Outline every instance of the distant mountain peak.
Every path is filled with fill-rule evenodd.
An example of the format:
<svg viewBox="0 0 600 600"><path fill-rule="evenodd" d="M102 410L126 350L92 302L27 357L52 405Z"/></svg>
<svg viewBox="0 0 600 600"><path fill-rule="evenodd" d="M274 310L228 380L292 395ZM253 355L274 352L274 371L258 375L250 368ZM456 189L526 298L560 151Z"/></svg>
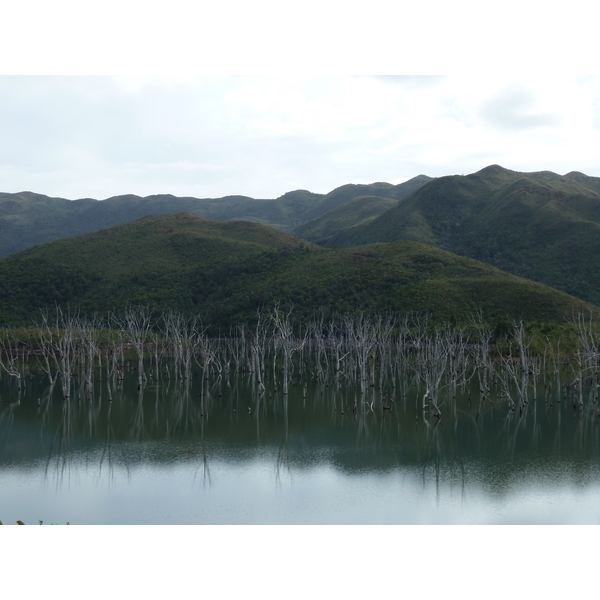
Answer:
<svg viewBox="0 0 600 600"><path fill-rule="evenodd" d="M501 166L497 164L493 164L486 167L475 173L475 175L484 176L488 176L501 174L508 173L512 173L512 171Z"/></svg>
<svg viewBox="0 0 600 600"><path fill-rule="evenodd" d="M570 177L576 179L589 179L589 176L581 172L577 171L571 171L564 176L566 177Z"/></svg>

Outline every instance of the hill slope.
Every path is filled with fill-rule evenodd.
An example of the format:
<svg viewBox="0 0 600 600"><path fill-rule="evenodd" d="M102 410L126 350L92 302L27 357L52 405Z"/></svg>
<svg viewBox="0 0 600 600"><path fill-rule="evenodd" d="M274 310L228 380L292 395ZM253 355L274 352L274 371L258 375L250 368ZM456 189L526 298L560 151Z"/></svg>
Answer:
<svg viewBox="0 0 600 600"><path fill-rule="evenodd" d="M329 246L352 246L356 244L406 239L425 242L456 253L483 261L509 272L541 282L600 305L600 271L597 267L600 254L600 179L574 172L561 176L550 172L520 173L494 165L472 175L443 177L433 180L390 209L368 223L338 232L323 243Z"/></svg>
<svg viewBox="0 0 600 600"><path fill-rule="evenodd" d="M424 175L420 175L400 184L394 185L382 182L365 185L348 184L335 189L316 202L303 213L302 218L304 222L314 219L331 211L358 197L369 196L387 198L393 199L397 201L402 199L431 180L431 178Z"/></svg>
<svg viewBox="0 0 600 600"><path fill-rule="evenodd" d="M294 229L293 233L301 238L318 243L346 228L359 225L364 225L395 205L398 201L392 198L373 196L359 196L346 202L324 214Z"/></svg>
<svg viewBox="0 0 600 600"><path fill-rule="evenodd" d="M241 196L233 196L217 199L180 198L169 195L157 195L144 198L133 195L118 196L101 201L86 199L72 201L25 192L18 194L0 194L0 258L31 246L94 231L115 225L132 221L151 214L167 214L181 212L190 212L208 219L226 221L236 219L243 219L272 224L282 229L301 223L300 216L314 201L323 196L302 190L287 193L277 200L258 200Z"/></svg>
<svg viewBox="0 0 600 600"><path fill-rule="evenodd" d="M165 195L155 195L144 198L133 195L119 196L100 201L89 199L71 201L27 192L16 194L0 193L0 258L31 246L81 234L132 221L151 214L165 214L181 212L190 212L211 220L221 221L245 220L266 224L284 231L290 230L360 195L368 194L399 199L430 179L425 176L420 176L397 186L378 183L369 185L343 186L325 195L312 193L305 190L291 191L274 200L259 200L243 196L232 196L216 199L203 199Z"/></svg>
<svg viewBox="0 0 600 600"><path fill-rule="evenodd" d="M590 309L588 305L556 290L512 276L487 265L416 242L401 242L335 250L322 248L265 226L248 222L212 222L187 213L146 217L128 224L31 248L0 261L0 278L5 284L0 290L0 325L36 320L42 308L56 304L78 308L85 314L121 309L128 303L147 304L156 310L174 309L202 314L210 325L227 329L236 321L251 320L260 306L281 302L294 304L296 317L303 318L320 308L330 311L376 310L381 311L430 311L436 319L465 319L469 312L481 309L489 320L502 321L509 317L538 321L561 321L574 310Z"/></svg>

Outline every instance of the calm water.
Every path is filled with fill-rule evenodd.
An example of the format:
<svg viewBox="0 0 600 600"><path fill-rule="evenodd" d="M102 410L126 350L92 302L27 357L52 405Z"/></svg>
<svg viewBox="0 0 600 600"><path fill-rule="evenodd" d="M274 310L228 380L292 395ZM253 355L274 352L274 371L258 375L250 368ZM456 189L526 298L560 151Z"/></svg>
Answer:
<svg viewBox="0 0 600 600"><path fill-rule="evenodd" d="M233 376L205 383L197 375L189 384L173 381L149 382L139 393L135 376L126 377L123 389L113 388L110 401L106 382L97 381L91 397L75 379L73 398L63 401L58 383L52 389L41 375L34 375L19 393L16 382L4 375L0 383L0 518L3 522L95 524L285 524L596 523L600 521L600 421L593 406L574 407L566 392L545 392L553 380L540 379L524 410L511 411L507 402L493 393L480 403L475 382L442 411L441 421L420 409L423 390L416 385L382 391L369 387L364 394L344 380L293 386L287 398L271 384L261 396L249 377ZM381 397L397 398L390 410L383 410Z"/></svg>

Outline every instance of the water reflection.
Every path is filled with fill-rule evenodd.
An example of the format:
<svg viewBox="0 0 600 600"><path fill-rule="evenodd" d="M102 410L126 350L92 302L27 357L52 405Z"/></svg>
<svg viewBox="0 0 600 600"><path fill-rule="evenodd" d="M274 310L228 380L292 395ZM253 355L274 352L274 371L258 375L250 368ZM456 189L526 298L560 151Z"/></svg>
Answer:
<svg viewBox="0 0 600 600"><path fill-rule="evenodd" d="M77 498L73 483L93 476L96 486L106 482L129 495L137 484L147 488L148 481L172 474L166 489L153 487L150 498L167 497L172 504L179 487L200 485L205 494L194 506L204 506L192 522L231 522L210 500L212 494L235 513L244 502L277 505L278 492L288 498L290 481L300 496L347 493L362 505L362 518L349 507L337 517L330 500L323 509L332 522L372 522L385 515L385 522L410 522L403 497L417 503L425 498L432 511L430 522L440 522L451 506L456 515L446 521L470 521L483 501L488 507L519 494L561 497L574 487L587 493L598 488L599 437L595 381L566 389L557 375L532 374L536 384L522 388L519 380L510 388L491 373L466 378L458 385L440 389L435 401L443 416L422 407L426 389L422 379L399 370L380 385L368 385L341 371L328 378L321 372L297 371L284 394L279 371L267 369L258 379L256 372L228 371L207 379L201 369L185 377L146 378L140 386L134 362L124 361L124 377L115 370L109 378L96 371L91 387L89 374L72 376L69 398L65 398L61 386L32 371L25 386L11 378L0 381L0 469L4 479L19 473L31 486L43 466L43 477L63 500L66 492ZM397 513L375 500L377 493L393 500ZM247 522L255 522L262 510L252 514L242 511ZM235 510L227 493L240 499ZM314 515L305 522L319 522L323 515ZM271 484L265 483L264 469L271 473ZM14 493L4 485L5 500ZM151 479L138 481L142 471ZM314 489L315 480L324 488Z"/></svg>

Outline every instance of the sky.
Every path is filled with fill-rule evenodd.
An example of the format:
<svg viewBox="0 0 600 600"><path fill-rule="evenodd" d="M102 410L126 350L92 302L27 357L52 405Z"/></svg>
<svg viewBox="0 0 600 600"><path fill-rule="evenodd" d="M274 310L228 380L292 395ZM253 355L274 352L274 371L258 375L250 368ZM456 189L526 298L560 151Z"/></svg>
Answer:
<svg viewBox="0 0 600 600"><path fill-rule="evenodd" d="M476 2L422 2L395 15L379 0L364 4L307 1L299 11L268 0L247 3L225 0L216 6L179 0L163 3L106 0L101 11L67 0L49 4L28 0L8 9L7 19L15 25L0 38L0 192L29 191L72 199L87 197L101 199L122 194L216 197L237 194L270 199L299 188L324 194L345 183L402 182L422 173L434 177L475 172L493 163L518 171L550 170L562 174L575 170L600 177L600 77L593 75L593 19L582 18L578 0L571 2L568 10L538 12L537 3L506 1L501 11L484 12ZM561 27L560 35L549 35L553 28Z"/></svg>
<svg viewBox="0 0 600 600"><path fill-rule="evenodd" d="M433 177L474 172L494 163L518 171L549 170L563 174L573 170L600 177L600 77L579 77L503 79L462 76L378 76L204 75L180 77L142 76L44 76L0 76L0 192L30 191L72 199L87 197L101 199L129 192L143 196L165 192L179 196L212 197L240 194L258 198L275 198L295 188L324 193L346 183L401 182L422 173Z"/></svg>

